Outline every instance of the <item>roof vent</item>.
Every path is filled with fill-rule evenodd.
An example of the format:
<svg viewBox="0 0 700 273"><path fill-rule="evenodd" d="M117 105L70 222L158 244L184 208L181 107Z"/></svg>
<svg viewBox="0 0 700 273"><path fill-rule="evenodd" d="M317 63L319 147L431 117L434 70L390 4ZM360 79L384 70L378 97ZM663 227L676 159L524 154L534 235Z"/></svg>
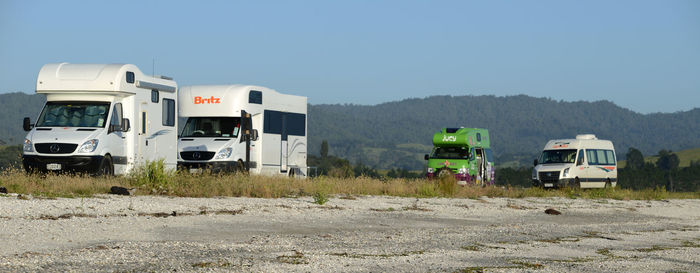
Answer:
<svg viewBox="0 0 700 273"><path fill-rule="evenodd" d="M581 140L593 140L598 138L593 134L580 134L576 136L576 139Z"/></svg>

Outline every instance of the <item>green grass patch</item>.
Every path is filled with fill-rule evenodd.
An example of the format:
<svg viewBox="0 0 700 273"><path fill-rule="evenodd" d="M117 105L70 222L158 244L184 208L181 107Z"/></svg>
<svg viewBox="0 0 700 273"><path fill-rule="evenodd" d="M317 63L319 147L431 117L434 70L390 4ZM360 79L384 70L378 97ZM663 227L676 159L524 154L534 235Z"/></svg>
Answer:
<svg viewBox="0 0 700 273"><path fill-rule="evenodd" d="M380 195L421 198L442 197L479 199L484 196L491 197L519 198L530 197L552 197L598 199L635 200L654 200L700 198L700 192L668 192L663 188L636 190L614 188L586 190L568 188L551 190L532 188L489 186L485 187L457 185L452 176L441 179L375 179L366 177L350 178L319 177L304 179L237 174L194 174L169 172L165 171L162 162L153 162L129 176L109 177L94 177L77 175L35 174L26 174L17 168L0 172L0 185L5 187L12 193L45 197L85 197L109 192L110 187L119 186L133 189L135 195L159 195L189 197L211 197L220 196L272 198L311 196L317 204L324 204L334 196L349 196Z"/></svg>

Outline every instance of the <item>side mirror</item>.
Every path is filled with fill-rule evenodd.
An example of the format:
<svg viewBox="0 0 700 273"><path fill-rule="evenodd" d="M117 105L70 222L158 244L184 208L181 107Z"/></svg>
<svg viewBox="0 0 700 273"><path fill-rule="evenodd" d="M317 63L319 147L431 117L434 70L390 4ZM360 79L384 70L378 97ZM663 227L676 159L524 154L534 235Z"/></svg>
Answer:
<svg viewBox="0 0 700 273"><path fill-rule="evenodd" d="M23 127L24 131L30 131L31 129L30 119L29 117L25 117L23 120Z"/></svg>
<svg viewBox="0 0 700 273"><path fill-rule="evenodd" d="M429 155L427 154L424 155L424 160L429 160Z"/></svg>
<svg viewBox="0 0 700 273"><path fill-rule="evenodd" d="M258 139L258 131L257 129L253 129L252 132L252 137L251 135L252 139L250 140L254 141L257 141Z"/></svg>
<svg viewBox="0 0 700 273"><path fill-rule="evenodd" d="M125 118L123 118L122 121L122 128L121 128L123 132L128 132L130 129L130 123L129 119Z"/></svg>
<svg viewBox="0 0 700 273"><path fill-rule="evenodd" d="M533 164L535 166L539 165L538 164L538 160L536 159L534 159Z"/></svg>

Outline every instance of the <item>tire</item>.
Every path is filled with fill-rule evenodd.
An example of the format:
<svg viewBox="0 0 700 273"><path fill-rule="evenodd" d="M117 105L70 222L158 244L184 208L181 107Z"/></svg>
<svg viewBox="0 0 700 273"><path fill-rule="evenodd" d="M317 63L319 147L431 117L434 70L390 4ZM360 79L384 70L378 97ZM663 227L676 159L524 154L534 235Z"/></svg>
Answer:
<svg viewBox="0 0 700 273"><path fill-rule="evenodd" d="M292 178L296 176L296 173L294 168L290 168L288 172L289 172L289 177Z"/></svg>
<svg viewBox="0 0 700 273"><path fill-rule="evenodd" d="M110 156L106 155L102 160L98 169L95 174L97 176L114 176L114 168L112 160Z"/></svg>
<svg viewBox="0 0 700 273"><path fill-rule="evenodd" d="M242 160L238 160L236 166L234 168L234 173L245 173L245 166L243 161Z"/></svg>

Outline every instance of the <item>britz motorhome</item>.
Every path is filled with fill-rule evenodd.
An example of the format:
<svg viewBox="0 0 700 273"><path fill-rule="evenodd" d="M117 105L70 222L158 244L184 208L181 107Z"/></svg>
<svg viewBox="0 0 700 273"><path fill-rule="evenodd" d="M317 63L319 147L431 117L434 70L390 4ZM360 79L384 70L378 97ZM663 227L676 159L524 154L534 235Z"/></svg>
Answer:
<svg viewBox="0 0 700 273"><path fill-rule="evenodd" d="M178 139L178 167L198 172L207 169L211 171L247 171L254 174L273 174L306 177L307 141L307 98L302 96L286 95L264 87L248 85L212 85L210 86L184 86L179 89L179 116L188 117Z"/></svg>
<svg viewBox="0 0 700 273"><path fill-rule="evenodd" d="M36 93L45 95L47 101L35 123L31 124L30 118L25 118L23 126L28 133L24 141L22 161L26 171L53 171L86 172L103 175L125 174L147 161L163 160L167 170L176 169L177 122L176 113L177 109L176 83L167 77L146 76L136 66L129 64L77 64L60 63L44 65L37 76Z"/></svg>
<svg viewBox="0 0 700 273"><path fill-rule="evenodd" d="M611 141L598 139L592 134L582 134L573 139L561 139L548 141L538 159L534 160L534 168L532 172L533 185L546 188L555 187L594 188L615 187L617 182L617 165L614 147Z"/></svg>
<svg viewBox="0 0 700 273"><path fill-rule="evenodd" d="M425 155L425 160L428 160L426 176L429 178L446 175L454 175L461 186L470 183L481 185L493 184L495 180L495 167L493 154L490 145L490 141L489 134L487 129L474 128L444 128L433 135L433 143L434 147L431 153Z"/></svg>

